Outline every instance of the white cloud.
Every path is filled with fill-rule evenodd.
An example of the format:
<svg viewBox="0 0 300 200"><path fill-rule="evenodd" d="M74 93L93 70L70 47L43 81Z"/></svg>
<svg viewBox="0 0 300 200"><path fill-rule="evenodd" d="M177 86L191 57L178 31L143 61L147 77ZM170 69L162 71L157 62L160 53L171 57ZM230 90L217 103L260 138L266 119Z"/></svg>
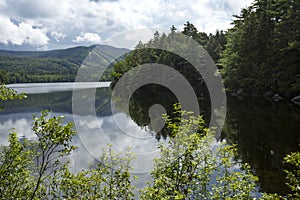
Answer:
<svg viewBox="0 0 300 200"><path fill-rule="evenodd" d="M76 37L73 41L74 42L78 43L82 42L86 42L97 43L101 42L101 37L96 33L91 33L87 32L89 33L81 33L81 35Z"/></svg>
<svg viewBox="0 0 300 200"><path fill-rule="evenodd" d="M59 42L61 40L59 39L64 39L67 35L60 32L54 31L51 32L51 37L52 37L57 41L55 42Z"/></svg>
<svg viewBox="0 0 300 200"><path fill-rule="evenodd" d="M97 43L115 34L136 29L145 28L151 28L168 29L172 25L181 28L187 20L196 25L199 31L209 32L214 33L216 29L223 30L229 28L233 14L239 14L241 8L249 5L254 0L187 0L183 2L180 0L152 0L146 1L132 0L99 1L83 0L79 1L67 0L46 0L42 1L38 0L0 0L0 13L7 18L15 19L24 23L32 26L34 30L40 30L45 35L46 31L51 40L49 46L62 45L62 46L92 43ZM16 43L20 44L18 37L17 39L9 39ZM1 22L2 29L7 29ZM18 26L12 23L12 25Z"/></svg>
<svg viewBox="0 0 300 200"><path fill-rule="evenodd" d="M34 28L29 24L22 22L17 25L13 23L10 19L4 16L0 15L0 43L8 44L10 43L16 45L28 44L33 46L44 45L48 43L49 39L44 32L40 29Z"/></svg>
<svg viewBox="0 0 300 200"><path fill-rule="evenodd" d="M228 4L232 10L234 14L239 14L241 9L242 8L248 6L252 5L250 4L255 0L245 0L241 1L231 0L227 0Z"/></svg>

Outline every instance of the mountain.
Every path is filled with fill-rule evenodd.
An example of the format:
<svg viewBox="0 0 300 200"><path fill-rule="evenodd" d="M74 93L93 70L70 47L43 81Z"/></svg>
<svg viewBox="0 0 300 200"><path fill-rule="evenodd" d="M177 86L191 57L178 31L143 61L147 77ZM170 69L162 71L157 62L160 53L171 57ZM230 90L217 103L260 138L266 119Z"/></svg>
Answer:
<svg viewBox="0 0 300 200"><path fill-rule="evenodd" d="M74 81L78 70L85 58L92 50L96 48L96 55L100 65L109 66L108 72L112 67L114 63L106 63L114 58L124 55L130 51L127 49L114 47L106 45L94 45L89 47L81 46L66 49L62 49L47 51L14 51L0 50L0 83L15 83L38 82L49 82L70 81ZM110 80L109 74L107 71L101 78L101 80Z"/></svg>

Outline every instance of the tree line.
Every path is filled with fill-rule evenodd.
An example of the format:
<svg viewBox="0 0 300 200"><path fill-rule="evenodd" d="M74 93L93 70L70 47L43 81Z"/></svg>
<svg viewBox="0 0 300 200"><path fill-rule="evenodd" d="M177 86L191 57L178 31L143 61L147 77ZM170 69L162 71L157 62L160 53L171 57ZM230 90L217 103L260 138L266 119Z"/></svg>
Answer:
<svg viewBox="0 0 300 200"><path fill-rule="evenodd" d="M215 62L223 76L225 86L228 92L236 95L273 97L275 95L279 99L285 98L291 99L300 95L300 70L299 66L300 60L300 13L300 2L295 0L255 0L250 6L241 10L241 14L236 16L232 23L233 27L226 31L218 31L214 34L207 34L203 32L199 32L195 26L188 21L180 32L194 39L207 51ZM138 64L149 62L167 63L176 69L183 71L189 71L188 67L189 63L178 62L171 53L146 50L138 50L142 47L145 48L149 47L153 43L162 43L171 39L173 34L179 31L172 25L170 35L155 33L153 39L144 44L141 43L136 46L136 52L132 53L122 62L118 63L115 67L113 74L113 84L127 71ZM191 71L186 73L194 73Z"/></svg>
<svg viewBox="0 0 300 200"><path fill-rule="evenodd" d="M107 66L107 70L103 73L100 69L101 67L97 68L94 73L91 74L80 81L100 80L104 81L109 80L112 63L108 63L109 60L119 55L125 54L129 50L125 49L116 48L104 45L94 45L87 47L77 47L66 49L46 51L10 51L0 50L0 83L6 83L4 84L15 83L47 82L74 82L78 71L86 57L93 49L97 48L97 54L95 54L100 66Z"/></svg>
<svg viewBox="0 0 300 200"><path fill-rule="evenodd" d="M57 82L74 81L79 66L67 60L48 58L38 58L20 57L12 56L0 55L0 82L8 84L9 83L19 83L42 82Z"/></svg>
<svg viewBox="0 0 300 200"><path fill-rule="evenodd" d="M235 92L239 91L247 95L258 96L271 96L275 94L288 98L292 98L300 94L300 70L299 66L300 60L300 2L296 0L255 0L250 7L242 9L241 14L236 16L233 22L233 28L229 29L226 34L227 42L226 47L221 56L220 62L223 68L222 70L226 86L230 91Z"/></svg>

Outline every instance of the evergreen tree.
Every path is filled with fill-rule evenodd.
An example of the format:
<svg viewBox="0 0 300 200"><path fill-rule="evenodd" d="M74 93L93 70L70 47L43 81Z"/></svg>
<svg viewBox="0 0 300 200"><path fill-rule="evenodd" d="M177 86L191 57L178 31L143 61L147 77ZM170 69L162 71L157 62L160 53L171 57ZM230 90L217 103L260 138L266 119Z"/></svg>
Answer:
<svg viewBox="0 0 300 200"><path fill-rule="evenodd" d="M299 22L299 1L292 0L288 1L277 0L273 1L267 0L256 0L250 7L242 9L241 13L233 22L234 27L228 31L226 48L223 52L221 62L223 69L223 73L226 87L231 91L236 91L243 88L245 95L261 95L269 91L288 97L299 95L300 84L299 76L300 72L298 66L300 61L299 58L299 30L300 25Z"/></svg>

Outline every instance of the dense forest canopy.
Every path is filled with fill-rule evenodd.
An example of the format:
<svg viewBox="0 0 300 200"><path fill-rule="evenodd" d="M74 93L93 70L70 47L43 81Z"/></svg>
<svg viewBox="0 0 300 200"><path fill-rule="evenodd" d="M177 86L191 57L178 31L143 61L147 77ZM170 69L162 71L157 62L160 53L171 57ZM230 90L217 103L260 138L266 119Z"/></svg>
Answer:
<svg viewBox="0 0 300 200"><path fill-rule="evenodd" d="M169 49L168 44L173 40L179 40L174 42L175 48L181 49L184 52L189 50L190 45L184 43L185 38L180 36L181 33L193 38L196 41L207 51L214 61L215 63L219 64L220 56L221 52L225 49L226 41L226 37L224 31L216 31L216 34L207 34L203 32L199 32L195 26L188 21L184 26L183 31L179 32L174 26L170 27L171 31L167 36L165 33L161 34L157 32L154 34L154 38L148 42L144 44L140 41L135 50L130 53L124 60L119 62L115 64L114 69L112 73L112 86L118 81L121 76L132 68L142 64L151 63L159 63L167 65L183 73L186 78L192 77L194 72L193 69L187 61L174 54L170 52L158 49L153 48L161 46L166 48L164 49Z"/></svg>
<svg viewBox="0 0 300 200"><path fill-rule="evenodd" d="M233 27L226 32L218 31L214 34L207 34L203 32L199 32L195 26L189 22L186 23L181 33L190 36L205 48L215 62L222 73L226 89L233 94L251 96L265 96L290 99L300 95L300 69L299 65L300 61L300 2L293 0L286 1L280 0L255 0L252 5L247 8L242 9L241 14L234 16ZM115 66L113 74L113 84L127 71L138 64L149 62L167 63L176 69L180 68L181 72L188 70L188 63L178 62L171 53L164 52L157 54L157 51L143 50L138 52L133 52L122 62L120 62ZM178 33L176 27L172 26L170 35L156 33L153 39L145 44L139 43L136 48L151 46L152 43L163 43L171 38L172 34ZM189 74L194 73L190 71Z"/></svg>
<svg viewBox="0 0 300 200"><path fill-rule="evenodd" d="M222 54L221 64L226 86L232 91L240 90L249 95L272 95L276 93L285 97L293 97L300 94L300 69L299 65L300 61L300 1L296 0L256 0L251 6L242 10L240 15L235 17L233 24L233 28L229 29L227 35L227 43L225 51Z"/></svg>

